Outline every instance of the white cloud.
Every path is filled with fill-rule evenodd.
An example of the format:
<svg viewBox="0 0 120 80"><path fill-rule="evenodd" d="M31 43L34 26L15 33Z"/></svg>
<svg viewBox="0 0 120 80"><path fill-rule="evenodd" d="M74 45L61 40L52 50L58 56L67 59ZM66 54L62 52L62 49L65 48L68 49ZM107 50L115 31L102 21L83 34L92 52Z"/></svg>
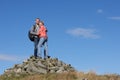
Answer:
<svg viewBox="0 0 120 80"><path fill-rule="evenodd" d="M0 60L5 61L17 61L19 59L17 57L8 55L0 54Z"/></svg>
<svg viewBox="0 0 120 80"><path fill-rule="evenodd" d="M118 17L108 17L108 19L116 20L120 20L120 16L116 16Z"/></svg>
<svg viewBox="0 0 120 80"><path fill-rule="evenodd" d="M87 38L96 39L100 38L100 36L96 34L96 30L95 29L91 29L79 28L75 28L73 29L68 29L66 32L66 33L76 37L82 37Z"/></svg>
<svg viewBox="0 0 120 80"><path fill-rule="evenodd" d="M102 9L98 9L97 12L98 13L103 13L103 10Z"/></svg>

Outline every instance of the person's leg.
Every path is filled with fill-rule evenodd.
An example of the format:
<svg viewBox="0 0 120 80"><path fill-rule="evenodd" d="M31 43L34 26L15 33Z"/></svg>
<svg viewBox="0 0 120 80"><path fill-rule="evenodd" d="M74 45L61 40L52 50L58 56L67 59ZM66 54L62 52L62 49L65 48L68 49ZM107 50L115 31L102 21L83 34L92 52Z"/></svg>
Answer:
<svg viewBox="0 0 120 80"><path fill-rule="evenodd" d="M37 57L37 48L38 42L38 38L34 38L34 56Z"/></svg>
<svg viewBox="0 0 120 80"><path fill-rule="evenodd" d="M45 39L44 38L40 38L40 39L37 46L38 50L37 49L37 54L40 54L40 57L42 57L41 54L41 48L43 43Z"/></svg>
<svg viewBox="0 0 120 80"><path fill-rule="evenodd" d="M46 39L44 43L44 57L45 59L48 58L48 39Z"/></svg>
<svg viewBox="0 0 120 80"><path fill-rule="evenodd" d="M38 53L39 48L38 45L40 38L37 38L37 45L36 46L37 50L36 48L37 56L38 58L40 55Z"/></svg>

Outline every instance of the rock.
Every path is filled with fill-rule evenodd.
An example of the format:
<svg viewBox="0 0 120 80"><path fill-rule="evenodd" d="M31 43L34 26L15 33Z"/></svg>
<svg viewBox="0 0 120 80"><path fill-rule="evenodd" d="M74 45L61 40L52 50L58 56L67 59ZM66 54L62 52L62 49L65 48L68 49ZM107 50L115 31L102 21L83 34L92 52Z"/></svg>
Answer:
<svg viewBox="0 0 120 80"><path fill-rule="evenodd" d="M16 71L16 73L21 73L22 69L20 68L19 67Z"/></svg>
<svg viewBox="0 0 120 80"><path fill-rule="evenodd" d="M36 63L36 66L43 68L45 68L47 67L40 62L42 61L38 61L38 63Z"/></svg>
<svg viewBox="0 0 120 80"><path fill-rule="evenodd" d="M10 69L6 69L4 72L6 73L10 72Z"/></svg>
<svg viewBox="0 0 120 80"><path fill-rule="evenodd" d="M49 73L55 73L55 71L54 70L50 70Z"/></svg>
<svg viewBox="0 0 120 80"><path fill-rule="evenodd" d="M59 58L49 58L45 60L41 58L37 58L37 59L33 56L32 56L28 59L24 60L22 64L15 64L13 68L8 69L4 71L4 74L8 74L8 75L12 73L14 73L18 76L21 74L40 74L43 73L41 74L52 73L61 73L70 71L74 72L72 71L77 71L69 64L67 64L59 60L57 59Z"/></svg>
<svg viewBox="0 0 120 80"><path fill-rule="evenodd" d="M17 66L18 68L22 68L23 64L18 64Z"/></svg>
<svg viewBox="0 0 120 80"><path fill-rule="evenodd" d="M60 67L59 70L55 71L58 73L62 73L64 71L64 67Z"/></svg>
<svg viewBox="0 0 120 80"><path fill-rule="evenodd" d="M62 62L60 61L58 61L57 64L59 67L62 66Z"/></svg>

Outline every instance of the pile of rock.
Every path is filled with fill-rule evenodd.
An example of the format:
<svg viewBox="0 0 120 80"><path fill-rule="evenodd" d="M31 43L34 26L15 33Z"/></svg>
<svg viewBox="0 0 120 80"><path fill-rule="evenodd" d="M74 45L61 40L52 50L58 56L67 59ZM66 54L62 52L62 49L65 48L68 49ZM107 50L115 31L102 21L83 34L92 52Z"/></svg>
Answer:
<svg viewBox="0 0 120 80"><path fill-rule="evenodd" d="M15 64L14 67L9 69L5 70L5 74L9 74L13 73L18 74L39 74L44 73L42 74L51 73L57 73L70 72L68 71L72 72L76 70L69 64L63 63L65 62L60 61L56 58L51 58L45 59L37 58L37 59L33 56L30 57L30 58L22 62L24 63L20 64Z"/></svg>

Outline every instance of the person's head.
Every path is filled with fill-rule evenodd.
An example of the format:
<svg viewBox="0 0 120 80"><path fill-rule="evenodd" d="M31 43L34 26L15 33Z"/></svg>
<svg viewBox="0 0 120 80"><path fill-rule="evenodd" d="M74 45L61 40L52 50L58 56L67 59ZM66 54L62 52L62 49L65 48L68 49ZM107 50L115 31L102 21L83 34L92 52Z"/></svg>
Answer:
<svg viewBox="0 0 120 80"><path fill-rule="evenodd" d="M40 23L40 18L36 18L35 23L38 24Z"/></svg>
<svg viewBox="0 0 120 80"><path fill-rule="evenodd" d="M43 26L44 24L43 20L42 22L41 20L39 23L39 26Z"/></svg>

